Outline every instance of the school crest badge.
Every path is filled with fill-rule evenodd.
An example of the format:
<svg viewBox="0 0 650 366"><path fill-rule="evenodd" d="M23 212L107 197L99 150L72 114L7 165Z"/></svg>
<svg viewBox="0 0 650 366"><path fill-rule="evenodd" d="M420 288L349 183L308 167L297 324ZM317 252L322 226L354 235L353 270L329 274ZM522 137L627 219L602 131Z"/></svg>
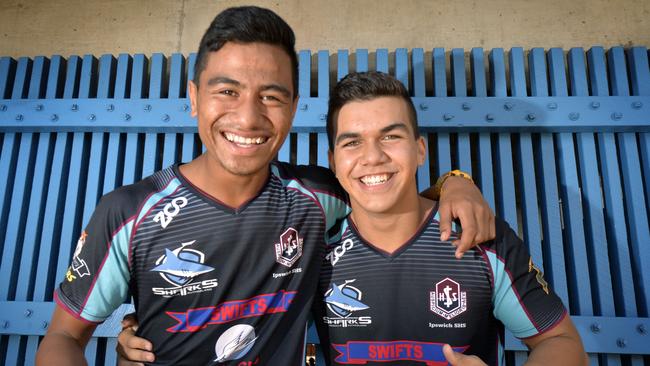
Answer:
<svg viewBox="0 0 650 366"><path fill-rule="evenodd" d="M450 320L459 315L467 310L467 299L466 292L462 291L459 283L449 278L446 278L436 283L434 290L430 292L430 310L436 314L448 320Z"/></svg>

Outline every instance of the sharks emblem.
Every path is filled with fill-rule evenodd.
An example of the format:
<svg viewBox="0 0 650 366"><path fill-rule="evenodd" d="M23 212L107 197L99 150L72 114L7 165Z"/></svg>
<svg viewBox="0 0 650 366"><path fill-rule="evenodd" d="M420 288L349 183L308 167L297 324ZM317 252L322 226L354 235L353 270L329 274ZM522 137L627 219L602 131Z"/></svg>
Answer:
<svg viewBox="0 0 650 366"><path fill-rule="evenodd" d="M151 270L156 271L179 277L194 277L198 275L212 271L214 268L195 262L181 258L175 253L169 249L165 249L165 253L166 261Z"/></svg>
<svg viewBox="0 0 650 366"><path fill-rule="evenodd" d="M172 250L165 248L165 254L155 262L156 266L150 270L159 273L165 280L173 285L182 286L189 283L196 276L213 271L214 268L203 264L205 260L204 254L198 250L186 248L196 242L193 241L181 243L181 247Z"/></svg>
<svg viewBox="0 0 650 366"><path fill-rule="evenodd" d="M360 301L362 296L361 291L356 288L348 285L356 280L347 280L341 285L337 285L333 282L328 292L326 292L325 301L329 309L338 316L345 317L350 316L352 312L367 309L370 307Z"/></svg>

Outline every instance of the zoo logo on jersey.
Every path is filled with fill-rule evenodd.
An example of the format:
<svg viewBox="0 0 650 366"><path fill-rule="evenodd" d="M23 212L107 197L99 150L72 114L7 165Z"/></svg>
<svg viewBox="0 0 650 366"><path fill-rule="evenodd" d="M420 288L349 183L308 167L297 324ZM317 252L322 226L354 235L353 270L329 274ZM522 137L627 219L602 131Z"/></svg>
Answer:
<svg viewBox="0 0 650 366"><path fill-rule="evenodd" d="M303 240L296 229L290 227L281 234L279 243L274 244L275 248L276 262L287 267L292 267L302 255L303 249Z"/></svg>
<svg viewBox="0 0 650 366"><path fill-rule="evenodd" d="M187 246L194 244L195 240L193 241L182 243L180 247L172 250L165 248L165 254L161 256L155 261L156 266L149 271L159 272L161 277L167 282L174 286L166 288L156 287L152 288L153 293L164 297L183 296L190 294L198 293L210 290L218 285L217 279L209 279L198 282L193 282L194 278L200 275L213 271L214 268L203 264L205 261L205 255L201 252L195 249L187 248Z"/></svg>
<svg viewBox="0 0 650 366"><path fill-rule="evenodd" d="M164 230L171 222L175 216L179 213L181 208L186 206L188 202L187 198L181 196L173 199L173 200L165 205L163 209L154 216L153 221L159 223Z"/></svg>
<svg viewBox="0 0 650 366"><path fill-rule="evenodd" d="M459 283L447 277L435 284L435 290L430 292L430 310L436 314L448 320L450 320L455 317L466 311L467 307L467 301L466 292L462 291Z"/></svg>
<svg viewBox="0 0 650 366"><path fill-rule="evenodd" d="M368 316L352 317L351 315L357 311L369 309L369 306L361 302L362 292L357 288L349 285L356 280L347 280L342 285L338 285L332 282L330 289L325 293L324 301L328 310L337 316L331 317L324 316L323 320L329 327L364 327L372 324L372 318Z"/></svg>
<svg viewBox="0 0 650 366"><path fill-rule="evenodd" d="M342 244L335 247L326 255L326 259L330 261L331 265L334 266L346 252L348 250L352 249L354 245L353 239L347 238Z"/></svg>

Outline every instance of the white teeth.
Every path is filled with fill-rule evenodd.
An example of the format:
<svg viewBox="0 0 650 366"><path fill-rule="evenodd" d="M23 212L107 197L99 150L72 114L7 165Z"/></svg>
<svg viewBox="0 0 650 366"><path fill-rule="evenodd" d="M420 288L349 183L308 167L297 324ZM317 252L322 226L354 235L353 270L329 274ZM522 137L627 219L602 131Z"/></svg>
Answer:
<svg viewBox="0 0 650 366"><path fill-rule="evenodd" d="M385 182L389 179L389 175L387 174L384 174L380 175L370 175L362 177L360 179L363 183L370 186L375 185L381 184Z"/></svg>
<svg viewBox="0 0 650 366"><path fill-rule="evenodd" d="M237 135L232 133L226 132L224 134L225 137L228 141L243 145L254 145L252 144L258 145L264 143L267 139L264 137L248 138Z"/></svg>

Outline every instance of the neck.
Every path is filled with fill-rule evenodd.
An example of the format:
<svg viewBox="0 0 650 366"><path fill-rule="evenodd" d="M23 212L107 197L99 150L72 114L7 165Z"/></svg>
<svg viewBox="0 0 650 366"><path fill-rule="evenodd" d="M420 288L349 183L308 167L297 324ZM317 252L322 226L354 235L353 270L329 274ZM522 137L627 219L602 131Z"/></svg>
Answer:
<svg viewBox="0 0 650 366"><path fill-rule="evenodd" d="M247 175L238 175L232 174L226 171L217 163L211 161L207 154L203 154L190 162L181 166L180 170L184 177L194 185L206 193L227 205L235 208L240 206L255 197L263 187L269 175L269 170L265 169L257 174Z"/></svg>
<svg viewBox="0 0 650 366"><path fill-rule="evenodd" d="M392 253L404 245L407 241L413 237L432 209L434 202L423 197L417 196L412 204L404 205L408 208L404 210L381 213L377 213L369 212L359 208L355 208L356 204L352 203L352 213L350 214L355 224L357 229L363 238L371 243L376 247L388 253Z"/></svg>

